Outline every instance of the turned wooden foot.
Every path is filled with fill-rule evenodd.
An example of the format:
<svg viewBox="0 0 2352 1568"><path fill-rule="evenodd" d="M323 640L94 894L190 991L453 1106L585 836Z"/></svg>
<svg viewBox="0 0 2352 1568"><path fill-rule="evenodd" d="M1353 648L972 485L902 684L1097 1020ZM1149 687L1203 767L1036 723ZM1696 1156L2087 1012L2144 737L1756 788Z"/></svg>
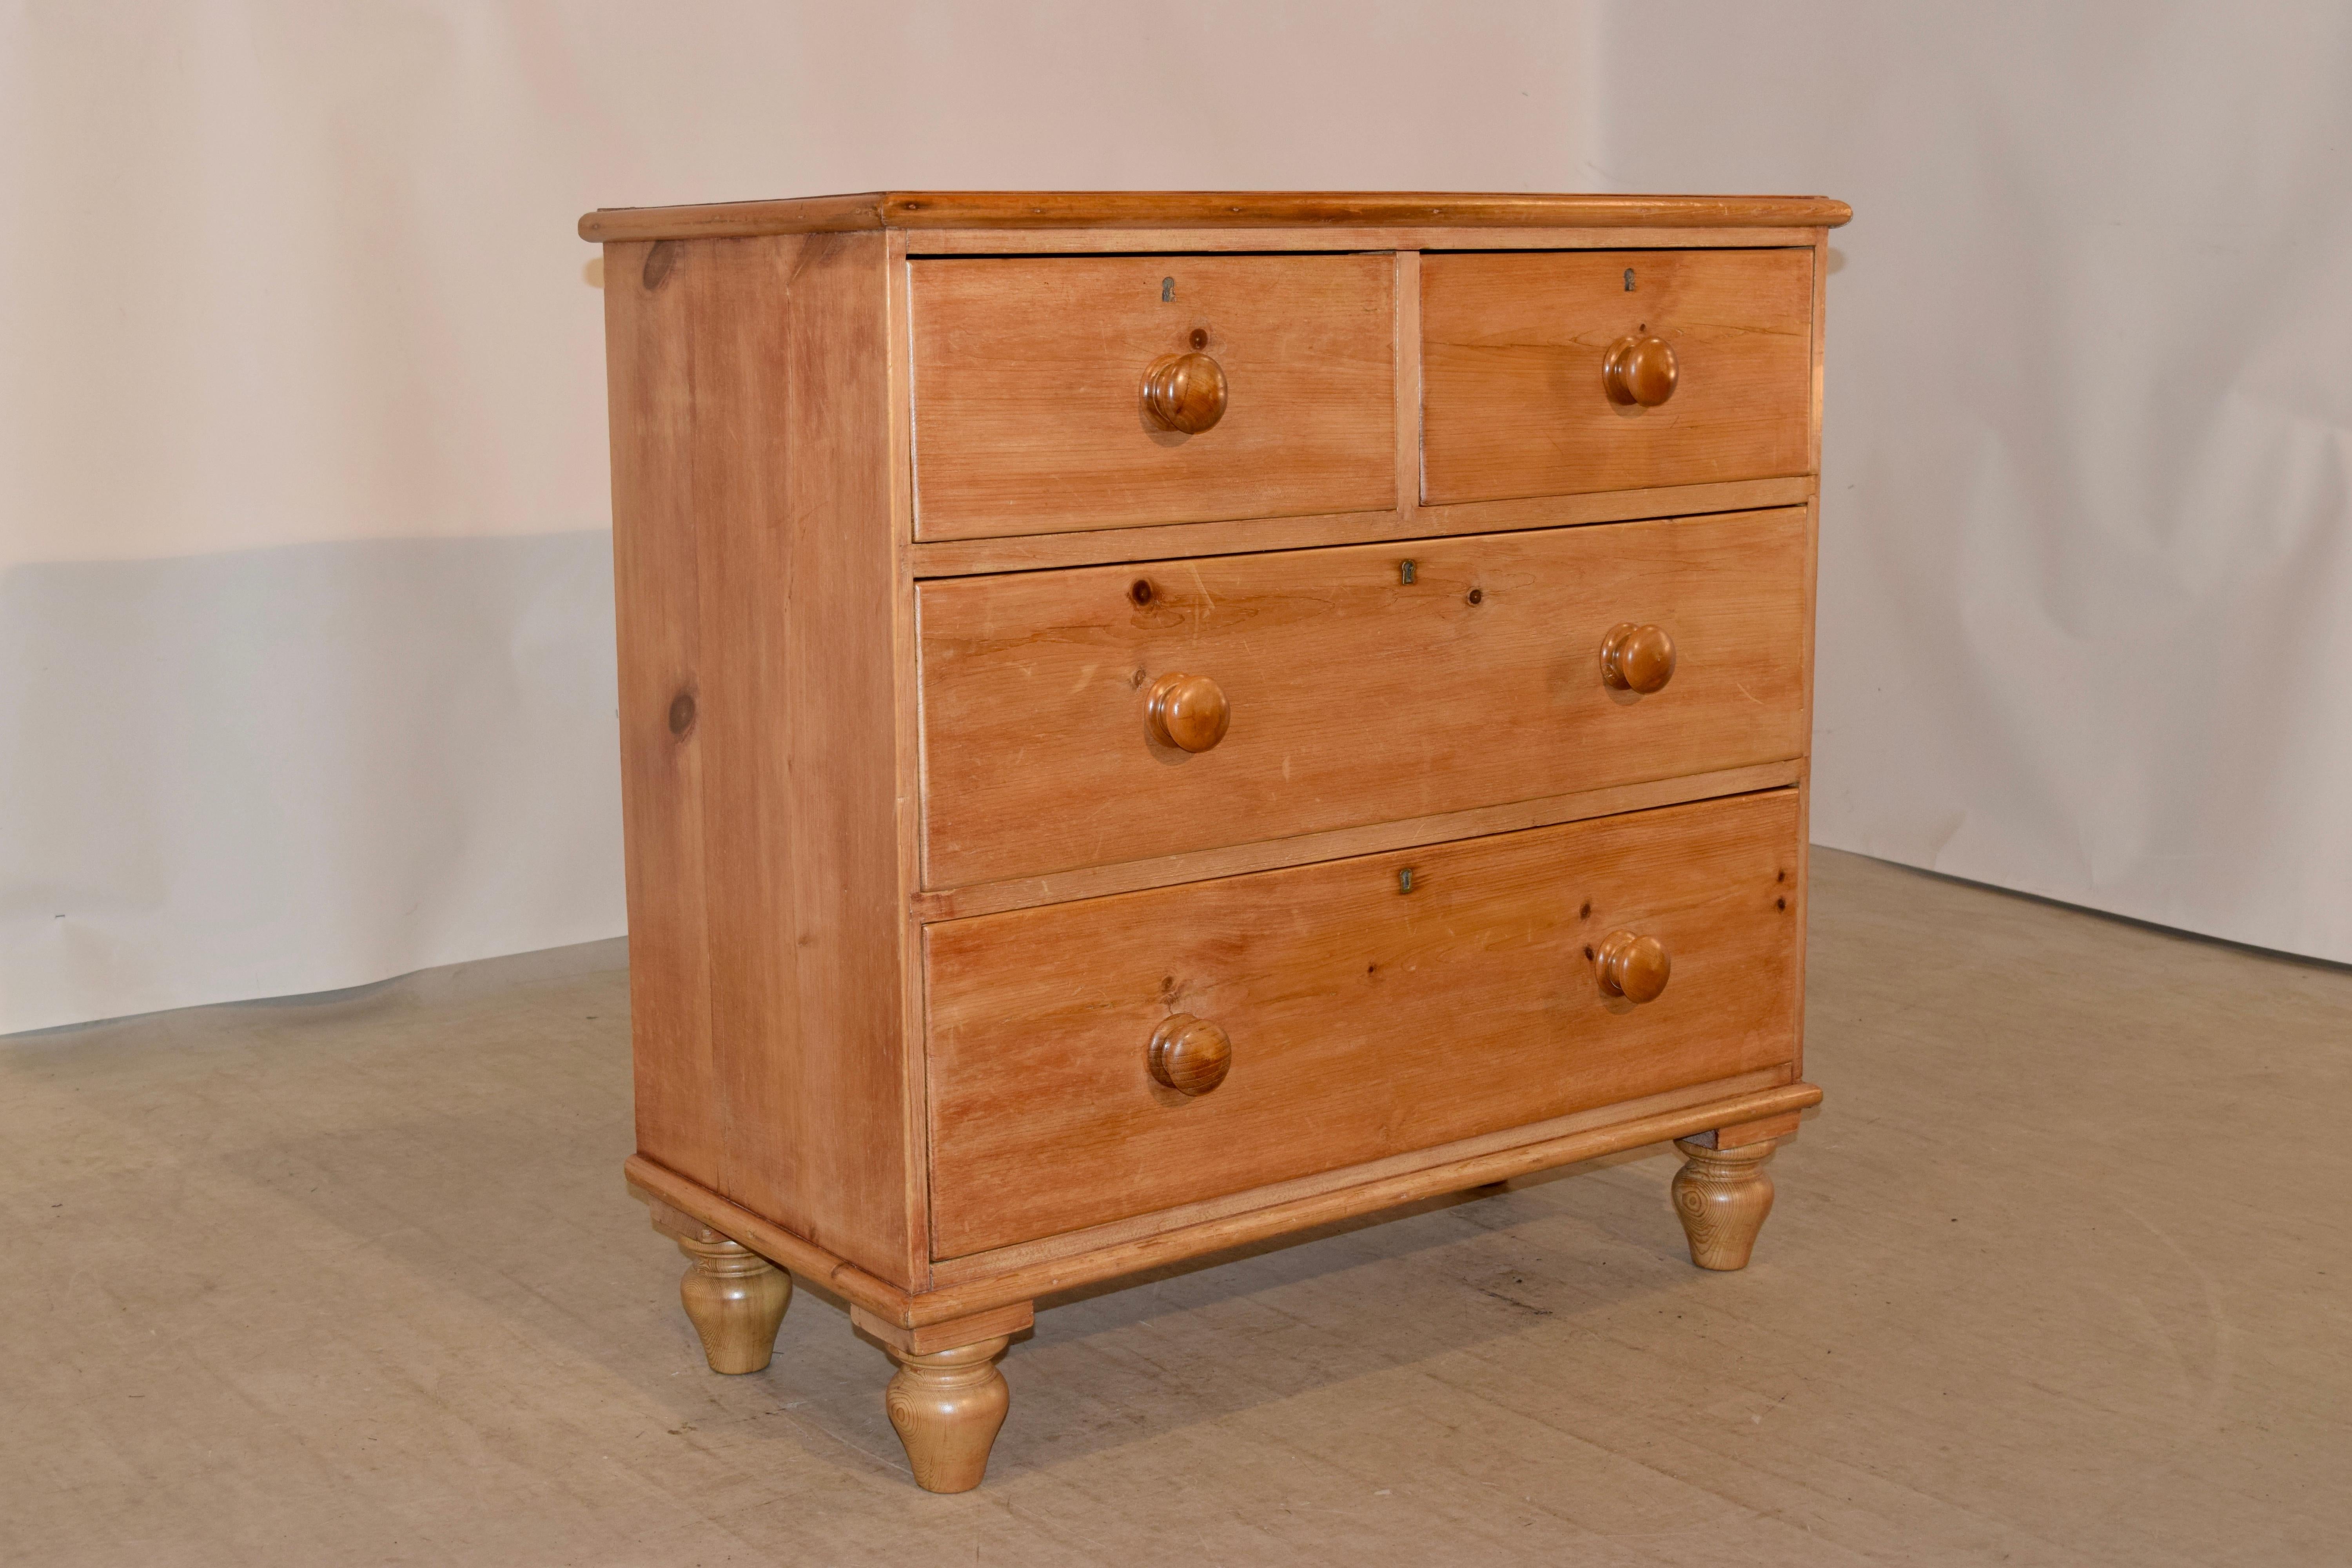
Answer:
<svg viewBox="0 0 2352 1568"><path fill-rule="evenodd" d="M1009 1404L1009 1387L993 1363L1009 1341L1001 1335L949 1350L919 1354L889 1346L900 1368L887 1387L885 1406L903 1444L918 1484L932 1492L960 1492L973 1489L982 1480L992 1443L1005 1418Z"/></svg>
<svg viewBox="0 0 2352 1568"><path fill-rule="evenodd" d="M1762 1168L1778 1146L1779 1139L1766 1139L1722 1150L1690 1138L1675 1142L1687 1162L1673 1180L1672 1194L1695 1265L1711 1270L1736 1270L1747 1266L1756 1238L1772 1205L1775 1188Z"/></svg>
<svg viewBox="0 0 2352 1568"><path fill-rule="evenodd" d="M701 1340L711 1370L724 1373L749 1373L769 1366L778 1331L792 1295L791 1275L738 1243L706 1230L698 1236L675 1236L677 1245L690 1261L679 1287L683 1304Z"/></svg>

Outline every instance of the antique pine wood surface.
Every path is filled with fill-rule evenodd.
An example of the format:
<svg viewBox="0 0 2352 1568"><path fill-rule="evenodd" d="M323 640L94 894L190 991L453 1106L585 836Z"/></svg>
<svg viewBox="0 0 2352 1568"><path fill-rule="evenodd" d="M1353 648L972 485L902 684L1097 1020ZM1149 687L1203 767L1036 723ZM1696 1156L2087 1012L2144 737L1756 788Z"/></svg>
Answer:
<svg viewBox="0 0 2352 1568"><path fill-rule="evenodd" d="M898 230L911 255L928 256L1338 251L1420 253L1454 251L1711 248L1774 246L1811 247L1819 230L1809 228L1654 228L1342 227L1317 226L1294 228L1023 230L1003 228Z"/></svg>
<svg viewBox="0 0 2352 1568"><path fill-rule="evenodd" d="M1810 887L1810 825L1812 793L1810 760L1810 742L1813 729L1814 701L1813 678L1818 642L1812 633L1816 624L1819 542L1819 499L1806 507L1806 556L1803 578L1803 614L1809 632L1804 644L1801 671L1802 724L1807 740L1806 776L1799 790L1799 820L1797 839L1798 876L1801 884ZM1804 1017L1807 931L1801 925L1792 960L1794 1003L1798 1018ZM1791 1068L1792 1073L1801 1077L1804 1061L1804 1041L1801 1027Z"/></svg>
<svg viewBox="0 0 2352 1568"><path fill-rule="evenodd" d="M713 246L614 245L606 260L624 779L641 1151L831 1251L902 1284L915 1283L926 1246L910 1197L920 1155L909 1134L901 951L905 910L898 826L897 660L889 607L900 577L890 522L885 236L779 236Z"/></svg>
<svg viewBox="0 0 2352 1568"><path fill-rule="evenodd" d="M714 1058L704 885L703 749L671 731L671 710L697 681L700 629L693 495L685 477L692 471L696 441L691 411L692 328L708 306L696 297L719 280L706 269L693 287L647 288L649 244L608 247L604 298L613 498L625 887L630 947L635 1107L639 1148L656 1150L678 1172L716 1191L734 1188L718 1125L719 1069ZM672 247L654 284L667 285L678 247Z"/></svg>
<svg viewBox="0 0 2352 1568"><path fill-rule="evenodd" d="M1010 1388L995 1363L1010 1342L1000 1334L925 1354L887 1347L900 1369L886 1387L886 1411L900 1439L918 1486L935 1493L959 1493L975 1489L984 1478L992 1447L1010 1409Z"/></svg>
<svg viewBox="0 0 2352 1568"><path fill-rule="evenodd" d="M1423 370L1421 356L1420 310L1422 255L1407 248L1393 255L1395 307L1392 337L1395 374L1393 521L1402 530L1410 530L1419 511Z"/></svg>
<svg viewBox="0 0 2352 1568"><path fill-rule="evenodd" d="M1407 416L1400 420L1400 468L1407 500L1392 510L1079 531L1063 533L916 543L908 555L918 577L973 575L1130 561L1139 562L1567 526L1802 505L1813 496L1816 483L1811 475L1430 507L1412 500L1419 463L1418 392L1401 380L1401 396L1412 401ZM1406 351L1417 361L1418 342Z"/></svg>
<svg viewBox="0 0 2352 1568"><path fill-rule="evenodd" d="M715 1372L740 1374L761 1371L770 1364L778 1331L793 1297L792 1275L752 1249L697 1226L706 1235L677 1235L672 1238L689 1262L680 1283L681 1303L704 1346L706 1360Z"/></svg>
<svg viewBox="0 0 2352 1568"><path fill-rule="evenodd" d="M1695 1139L1676 1141L1676 1148L1687 1160L1673 1181L1670 1193L1685 1232L1693 1264L1702 1268L1727 1271L1746 1268L1759 1233L1772 1206L1775 1188L1765 1166L1780 1143L1780 1139L1760 1138L1723 1145Z"/></svg>
<svg viewBox="0 0 2352 1568"><path fill-rule="evenodd" d="M1318 1198L1394 1178L1424 1179L1425 1173L1606 1127L1612 1123L1660 1116L1782 1088L1795 1080L1791 1069L1778 1068L1757 1070L1264 1186L1244 1193L1175 1206L1134 1218L1073 1230L1055 1237L934 1262L930 1275L935 1287L961 1285L1131 1244L1159 1233L1229 1221L1250 1211ZM871 1300L897 1310L908 1298L803 1242L796 1250L787 1253L793 1268L843 1292L852 1302L852 1320L897 1348L928 1351L1018 1328L1011 1314L1029 1312L1026 1300L975 1317L909 1330L860 1304ZM630 1193L646 1205L655 1229L677 1240L723 1240L720 1231L636 1183L632 1175ZM1800 1112L1793 1110L1692 1135L1727 1148L1768 1138L1794 1137ZM649 1163L644 1168L713 1214L728 1214L724 1202Z"/></svg>
<svg viewBox="0 0 2352 1568"><path fill-rule="evenodd" d="M929 583L921 586L927 888L999 880L1793 758L1803 753L1805 510L1759 513ZM1191 755L1154 742L1143 720L1143 689L1164 674L1208 675L1230 699L1232 727L1214 749ZM1665 689L1639 699L1603 687L1596 653L1611 626L1628 620L1664 625L1681 653Z"/></svg>
<svg viewBox="0 0 2352 1568"><path fill-rule="evenodd" d="M1792 1111L1761 1120L1717 1129L1694 1136L1696 1141L1710 1148L1731 1149L1767 1140L1790 1140L1798 1134L1801 1121L1801 1113Z"/></svg>
<svg viewBox="0 0 2352 1568"><path fill-rule="evenodd" d="M1814 235L1811 331L1811 358L1808 468L1816 476L1816 491L1807 504L1807 556L1804 581L1804 614L1809 629L1817 622L1820 535L1818 478L1821 462L1825 381L1824 362L1827 285L1833 263L1826 227ZM1799 875L1811 887L1811 783L1800 791ZM1816 639L1810 634L1806 641L1803 673L1804 722L1809 741L1813 730ZM1794 962L1795 1005L1801 1020L1804 1016L1807 979L1807 932L1801 929ZM1801 1028L1791 1071L1801 1078L1804 1069L1804 1038Z"/></svg>
<svg viewBox="0 0 2352 1568"><path fill-rule="evenodd" d="M624 1163L631 1195L660 1200L889 1321L913 1328L941 1323L1248 1243L1524 1174L1819 1104L1822 1091L1812 1084L1792 1081L1651 1112L1638 1104L1622 1108L1596 1125L1552 1137L1543 1126L1520 1129L1527 1136L1486 1152L1332 1184L1204 1220L1160 1225L1121 1240L963 1277L914 1293L880 1279L638 1153Z"/></svg>
<svg viewBox="0 0 2352 1568"><path fill-rule="evenodd" d="M1024 1300L955 1320L916 1326L908 1326L853 1301L849 1310L853 1323L895 1351L916 1354L931 1353L983 1339L1017 1333L1034 1324L1034 1302Z"/></svg>
<svg viewBox="0 0 2352 1568"><path fill-rule="evenodd" d="M917 532L925 541L1395 508L1394 261L1387 256L1336 256L1124 257L921 260L911 263ZM1223 369L1231 401L1214 427L1194 434L1152 427L1138 405L1140 379L1160 356L1202 352Z"/></svg>
<svg viewBox="0 0 2352 1568"><path fill-rule="evenodd" d="M1796 1081L1786 1067L1765 1068L1394 1155L1067 1232L1054 1237L933 1262L932 1278L935 1289L1097 1253L1168 1231L1225 1221L1258 1209L1334 1194L1393 1178L1416 1178L1423 1173L1632 1121L1732 1101L1764 1090L1779 1091Z"/></svg>
<svg viewBox="0 0 2352 1568"><path fill-rule="evenodd" d="M694 1259L683 1293L717 1366L754 1365L789 1290L739 1246L835 1290L902 1364L887 1403L923 1486L976 1485L1006 1403L992 1361L1040 1295L1427 1195L1667 1138L1760 1155L1820 1094L1798 1077L1822 280L1843 205L1815 198L918 193L590 214L582 233L605 240L640 1139L628 1177ZM1660 628L1677 649L1672 679L1646 696L1601 688L1599 640L1620 622ZM1672 347L1673 395L1649 348L1639 410L1609 403L1601 358L1633 332ZM1742 1260L1761 1212L1748 1185L1737 1225L1691 1232L1711 1267ZM1627 956L1626 987L1669 973L1655 1001L1611 996L1586 949ZM1192 1017L1155 1083L1146 1047L1169 1017ZM1728 1214L1722 1173L1695 1154L1685 1187Z"/></svg>
<svg viewBox="0 0 2352 1568"><path fill-rule="evenodd" d="M934 1247L954 1257L1783 1063L1794 1049L1790 964L1803 904L1795 878L1796 792L1776 791L1482 839L933 925L928 930ZM1145 1071L1144 1048L1160 1019L1180 1010L1215 1022L1232 1037L1234 1062L1222 1086L1193 1100L1160 1088ZM1601 995L1585 949L1619 928L1658 938L1674 957L1674 978L1658 1000L1637 1005Z"/></svg>
<svg viewBox="0 0 2352 1568"><path fill-rule="evenodd" d="M903 1171L909 1234L917 1242L909 1266L914 1286L928 1282L929 1212L928 1133L924 1106L927 1023L921 977L922 921L910 899L920 881L920 704L915 583L909 562L913 531L913 443L908 277L902 230L884 235L887 289L885 329L889 523L896 559L889 603L896 758L893 812L897 860L900 1069L902 1138L909 1155Z"/></svg>
<svg viewBox="0 0 2352 1568"><path fill-rule="evenodd" d="M580 218L582 238L602 242L885 228L1310 228L1317 226L1451 227L1811 227L1842 226L1852 215L1846 204L1820 196L1691 196L1687 195L1279 192L887 192L803 198L655 207L598 209Z"/></svg>
<svg viewBox="0 0 2352 1568"><path fill-rule="evenodd" d="M1442 503L1796 475L1811 470L1813 250L1781 249L1429 256L1423 260L1423 500ZM1659 407L1622 408L1594 394L1594 369L1614 342L1640 331L1666 341L1681 365L1674 395Z"/></svg>
<svg viewBox="0 0 2352 1568"><path fill-rule="evenodd" d="M1800 784L1808 771L1802 758L1685 775L1454 812L1395 819L1352 827L1239 844L1150 860L1096 866L1064 873L916 893L909 902L925 921L965 917L1430 844L1509 832L1620 813Z"/></svg>
<svg viewBox="0 0 2352 1568"><path fill-rule="evenodd" d="M1793 1081L1669 1111L1621 1114L1590 1129L1554 1137L1517 1141L1507 1147L1249 1209L1213 1221L1162 1226L1127 1241L1055 1257L959 1285L941 1287L909 1308L918 1314L973 1311L1000 1300L1033 1298L1302 1228L1670 1139L1724 1124L1810 1109L1823 1098L1818 1086Z"/></svg>

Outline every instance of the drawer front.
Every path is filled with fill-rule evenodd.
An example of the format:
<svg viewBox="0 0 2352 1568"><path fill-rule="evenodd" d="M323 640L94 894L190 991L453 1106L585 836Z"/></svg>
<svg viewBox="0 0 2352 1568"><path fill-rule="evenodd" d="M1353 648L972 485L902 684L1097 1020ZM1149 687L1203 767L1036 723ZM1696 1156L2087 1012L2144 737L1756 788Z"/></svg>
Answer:
<svg viewBox="0 0 2352 1568"><path fill-rule="evenodd" d="M1809 528L1802 508L1753 513L928 583L919 588L927 886L945 889L1798 757L1808 744ZM1152 732L1150 698L1166 676L1206 677L1226 701L1228 727L1211 750L1188 752ZM1663 628L1676 657L1664 688L1642 696L1606 684L1600 652L1612 629L1627 623Z"/></svg>
<svg viewBox="0 0 2352 1568"><path fill-rule="evenodd" d="M1423 261L1423 495L1434 504L1799 475L1811 471L1812 251L1768 249L1431 256ZM1665 344L1675 372L1670 394L1654 405L1613 400L1603 370L1613 347L1647 338Z"/></svg>
<svg viewBox="0 0 2352 1568"><path fill-rule="evenodd" d="M1389 509L1396 505L1394 261L1384 255L928 259L910 263L918 538L946 540L1191 521ZM1205 429L1165 428L1145 405L1144 378L1159 362L1197 353L1214 362L1224 389L1223 412Z"/></svg>
<svg viewBox="0 0 2352 1568"><path fill-rule="evenodd" d="M1435 847L938 924L928 930L929 1074L935 1256L962 1256L1793 1061L1798 939L1802 921L1797 794L1785 790ZM1197 1097L1160 1085L1149 1069L1153 1033L1177 1014L1213 1023L1231 1045L1224 1079ZM1587 952L1619 931L1656 939L1671 963L1663 993L1640 1005L1605 993Z"/></svg>

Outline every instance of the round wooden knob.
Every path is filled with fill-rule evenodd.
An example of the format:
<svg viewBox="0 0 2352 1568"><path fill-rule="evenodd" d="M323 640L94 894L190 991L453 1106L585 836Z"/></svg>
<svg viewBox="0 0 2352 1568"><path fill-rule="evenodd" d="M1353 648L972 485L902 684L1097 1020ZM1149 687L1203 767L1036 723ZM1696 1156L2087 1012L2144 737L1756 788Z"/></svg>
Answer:
<svg viewBox="0 0 2352 1568"><path fill-rule="evenodd" d="M1594 963L1601 991L1607 995L1622 996L1637 1004L1654 1000L1665 988L1671 971L1671 959L1664 946L1656 938L1619 930L1605 937L1595 951Z"/></svg>
<svg viewBox="0 0 2352 1568"><path fill-rule="evenodd" d="M1148 704L1148 721L1152 734L1163 743L1192 752L1202 752L1215 747L1227 732L1231 717L1229 701L1216 683L1208 677L1174 673L1160 677L1150 689Z"/></svg>
<svg viewBox="0 0 2352 1568"><path fill-rule="evenodd" d="M1204 432L1218 423L1227 407L1227 387L1224 374L1215 359L1198 352L1165 356L1154 362L1143 376L1142 395L1147 415L1161 428L1189 433Z"/></svg>
<svg viewBox="0 0 2352 1568"><path fill-rule="evenodd" d="M1231 1067L1232 1047L1229 1038L1220 1026L1185 1013L1167 1017L1155 1031L1150 1043L1150 1073L1159 1083L1189 1096L1205 1095L1223 1081Z"/></svg>
<svg viewBox="0 0 2352 1568"><path fill-rule="evenodd" d="M1675 391L1679 370L1672 348L1660 338L1628 336L1611 347L1603 362L1603 382L1610 400L1620 405L1653 407L1664 404Z"/></svg>
<svg viewBox="0 0 2352 1568"><path fill-rule="evenodd" d="M1662 626L1622 622L1606 633L1599 653L1603 682L1612 689L1648 694L1664 688L1675 671L1677 654L1672 638Z"/></svg>

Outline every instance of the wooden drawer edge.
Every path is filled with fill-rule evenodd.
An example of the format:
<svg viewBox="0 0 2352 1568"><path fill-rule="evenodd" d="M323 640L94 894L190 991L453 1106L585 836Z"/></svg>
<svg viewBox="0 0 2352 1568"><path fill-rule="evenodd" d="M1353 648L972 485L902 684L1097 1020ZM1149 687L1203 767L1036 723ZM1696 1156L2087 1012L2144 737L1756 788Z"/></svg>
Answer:
<svg viewBox="0 0 2352 1568"><path fill-rule="evenodd" d="M1378 226L1326 228L1287 227L1073 229L1024 230L977 227L906 231L906 246L909 256L1043 254L1365 251L1423 251L1529 249L1800 248L1811 247L1822 227L1786 224L1753 226L1555 228Z"/></svg>
<svg viewBox="0 0 2352 1568"><path fill-rule="evenodd" d="M633 1195L653 1198L835 1292L890 1325L912 1330L970 1317L1042 1296L1438 1194L1738 1123L1811 1108L1822 1099L1819 1087L1801 1081L1656 1112L1417 1169L1022 1267L917 1294L902 1290L638 1154L625 1163L625 1174Z"/></svg>
<svg viewBox="0 0 2352 1568"><path fill-rule="evenodd" d="M912 1327L906 1314L909 1293L786 1229L763 1219L640 1153L629 1156L623 1166L629 1194L642 1202L657 1203L737 1242L794 1274L819 1284L853 1303L865 1307L892 1322ZM654 1216L658 1229L666 1217L656 1209Z"/></svg>
<svg viewBox="0 0 2352 1568"><path fill-rule="evenodd" d="M1518 802L1228 846L1150 860L1083 868L1066 872L912 894L908 901L913 914L927 923L1414 847L1795 785L1806 777L1807 760L1796 758L1738 768L1612 786Z"/></svg>
<svg viewBox="0 0 2352 1568"><path fill-rule="evenodd" d="M1371 1183L1452 1166L1465 1161L1545 1143L1595 1129L1780 1087L1792 1075L1781 1065L1418 1150L1030 1242L961 1258L934 1260L932 1280L934 1289L1001 1275L1304 1200Z"/></svg>
<svg viewBox="0 0 2352 1568"><path fill-rule="evenodd" d="M1713 482L1633 490L1583 493L1315 515L1150 525L974 539L913 542L904 547L912 576L922 579L1382 542L1801 506L1812 499L1818 479L1810 475Z"/></svg>
<svg viewBox="0 0 2352 1568"><path fill-rule="evenodd" d="M1822 195L1280 191L914 191L894 190L797 198L595 209L578 220L580 237L593 242L876 229L982 231L988 233L1160 229L1188 235L1231 230L1301 231L1397 228L1407 232L1618 229L1641 232L1663 228L1714 230L1780 226L1837 226L1851 221L1850 205Z"/></svg>
<svg viewBox="0 0 2352 1568"><path fill-rule="evenodd" d="M1056 1259L933 1290L913 1304L919 1311L943 1318L962 1316L998 1304L1068 1289L1246 1243L1537 1171L1817 1105L1822 1097L1818 1086L1799 1082L1617 1122L1486 1154L1473 1156Z"/></svg>

